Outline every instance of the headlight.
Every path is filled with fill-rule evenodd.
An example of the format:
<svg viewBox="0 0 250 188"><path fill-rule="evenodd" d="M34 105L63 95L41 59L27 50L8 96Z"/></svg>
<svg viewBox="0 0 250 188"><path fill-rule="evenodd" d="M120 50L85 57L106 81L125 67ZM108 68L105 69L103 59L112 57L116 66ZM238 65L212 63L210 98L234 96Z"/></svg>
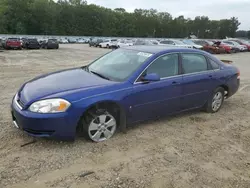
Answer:
<svg viewBox="0 0 250 188"><path fill-rule="evenodd" d="M46 100L41 100L33 103L29 108L29 109L31 112L44 113L55 113L64 112L69 108L71 104L67 101L63 99L48 99Z"/></svg>

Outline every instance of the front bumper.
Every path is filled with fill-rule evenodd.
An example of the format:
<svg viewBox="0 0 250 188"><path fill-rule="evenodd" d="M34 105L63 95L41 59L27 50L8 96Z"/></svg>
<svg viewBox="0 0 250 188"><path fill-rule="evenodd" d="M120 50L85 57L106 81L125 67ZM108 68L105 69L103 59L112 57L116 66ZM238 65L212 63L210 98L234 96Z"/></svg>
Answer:
<svg viewBox="0 0 250 188"><path fill-rule="evenodd" d="M17 103L16 103L14 99L11 106L11 113L12 117L15 127L19 128L25 132L29 135L35 137L43 137L52 138L60 140L74 140L76 127L78 122L78 119L72 115L71 114L70 112L61 113L49 114L43 114L31 112L27 110L21 110Z"/></svg>
<svg viewBox="0 0 250 188"><path fill-rule="evenodd" d="M29 49L39 49L40 47L40 45L38 44L28 44L27 47Z"/></svg>

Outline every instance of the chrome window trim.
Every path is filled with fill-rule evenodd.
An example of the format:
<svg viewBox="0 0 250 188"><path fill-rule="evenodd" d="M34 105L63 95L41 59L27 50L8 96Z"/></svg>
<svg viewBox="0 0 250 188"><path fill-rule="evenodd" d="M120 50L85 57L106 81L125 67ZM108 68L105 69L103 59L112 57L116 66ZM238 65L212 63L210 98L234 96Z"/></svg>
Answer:
<svg viewBox="0 0 250 188"><path fill-rule="evenodd" d="M205 60L206 58L210 58L202 54L195 52L172 52L170 53L164 54L160 56L150 63L141 73L136 79L133 84L135 84L133 85L144 83L142 82L136 82L138 79L147 68L155 61L159 58L166 55L171 54L175 54L179 55L180 54L184 54L188 53L200 55L204 56ZM179 74L174 76L164 77L160 79L160 81L163 80L167 80L165 79L171 78L183 76L194 75L202 74L206 72L212 72L221 70L221 66L220 68L216 69L202 71L191 73Z"/></svg>
<svg viewBox="0 0 250 188"><path fill-rule="evenodd" d="M179 77L184 76L182 74L178 74L178 75L166 77L161 78L160 81L162 80L166 80L167 79ZM141 81L139 82L135 82L134 85L143 83L145 83Z"/></svg>
<svg viewBox="0 0 250 188"><path fill-rule="evenodd" d="M168 53L161 55L152 61L139 75L135 80L133 84L142 83L144 82L137 82L137 81L146 69L153 63L160 58L167 55L176 54L179 56L179 53L180 52L170 52L172 53ZM177 74L179 75L171 76L170 77L180 76L182 74ZM178 66L179 64L179 58L178 56ZM163 77L166 78L170 78L168 77ZM162 81L162 78L161 79Z"/></svg>

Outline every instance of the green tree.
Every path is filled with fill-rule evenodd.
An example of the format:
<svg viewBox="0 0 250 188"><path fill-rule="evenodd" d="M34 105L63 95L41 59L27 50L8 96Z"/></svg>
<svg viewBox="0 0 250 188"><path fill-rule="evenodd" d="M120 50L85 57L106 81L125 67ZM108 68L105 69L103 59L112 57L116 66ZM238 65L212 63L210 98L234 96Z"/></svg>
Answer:
<svg viewBox="0 0 250 188"><path fill-rule="evenodd" d="M187 37L191 34L198 36L200 38L216 38L235 37L240 23L237 18L233 17L229 19L217 20L209 20L209 18L205 16L197 16L194 20L181 16L174 18L167 12L159 12L154 9L136 9L131 13L128 12L123 8L110 9L92 4L87 4L86 0L60 0L56 1L52 0L0 0L0 33L13 34L62 35L76 35L99 36L144 37L171 37L176 38L183 37Z"/></svg>

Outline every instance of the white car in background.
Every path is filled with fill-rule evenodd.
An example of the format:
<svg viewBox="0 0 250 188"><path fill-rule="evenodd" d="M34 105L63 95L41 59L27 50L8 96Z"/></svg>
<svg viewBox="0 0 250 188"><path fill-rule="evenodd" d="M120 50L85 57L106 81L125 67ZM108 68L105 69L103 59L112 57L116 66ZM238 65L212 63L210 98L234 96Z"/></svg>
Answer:
<svg viewBox="0 0 250 188"><path fill-rule="evenodd" d="M116 44L117 48L129 46L132 46L133 45L133 41L131 40L121 39L119 40L118 40Z"/></svg>
<svg viewBox="0 0 250 188"><path fill-rule="evenodd" d="M234 41L226 40L221 41L223 42L230 45L240 49L241 52L248 51L248 50L247 46L243 45L240 44Z"/></svg>
<svg viewBox="0 0 250 188"><path fill-rule="evenodd" d="M112 46L116 46L117 44L117 39L109 39L105 40L98 45L102 48L111 48Z"/></svg>
<svg viewBox="0 0 250 188"><path fill-rule="evenodd" d="M191 40L187 39L183 39L182 42L188 45L191 45L194 49L198 49L202 50L203 48L203 46L196 44Z"/></svg>
<svg viewBox="0 0 250 188"><path fill-rule="evenodd" d="M77 39L77 43L86 43L86 40L84 39L79 38L81 39Z"/></svg>
<svg viewBox="0 0 250 188"><path fill-rule="evenodd" d="M171 39L166 39L168 40L164 40L160 41L158 45L163 45L176 46L184 48L193 48L193 46L188 44L186 44L181 41L173 39L169 40Z"/></svg>
<svg viewBox="0 0 250 188"><path fill-rule="evenodd" d="M61 38L60 40L59 38L59 43L65 44L69 43L67 39L65 38Z"/></svg>

